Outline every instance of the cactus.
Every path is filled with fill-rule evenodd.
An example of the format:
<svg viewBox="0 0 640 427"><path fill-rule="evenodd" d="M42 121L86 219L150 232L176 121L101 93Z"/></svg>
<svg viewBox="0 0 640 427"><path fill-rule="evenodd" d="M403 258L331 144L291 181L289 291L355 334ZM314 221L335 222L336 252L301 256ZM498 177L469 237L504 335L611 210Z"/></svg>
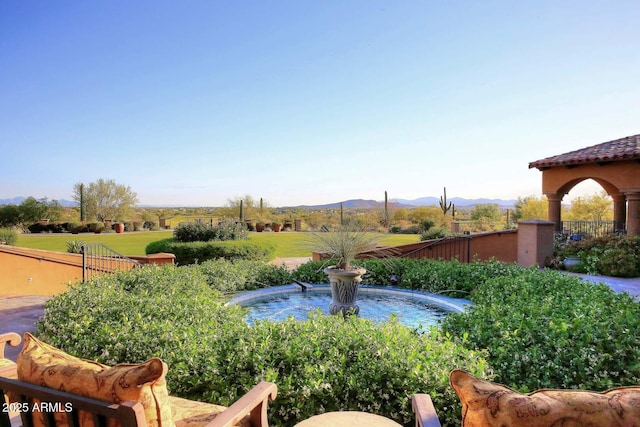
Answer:
<svg viewBox="0 0 640 427"><path fill-rule="evenodd" d="M444 197L442 196L441 195L439 203L444 215L446 215L449 210L450 210L452 206L452 202L449 201L448 206L447 203L446 187L444 187Z"/></svg>
<svg viewBox="0 0 640 427"><path fill-rule="evenodd" d="M240 221L244 221L243 201L241 198L239 208L239 217Z"/></svg>
<svg viewBox="0 0 640 427"><path fill-rule="evenodd" d="M344 225L343 208L343 202L340 202L340 224L343 225Z"/></svg>

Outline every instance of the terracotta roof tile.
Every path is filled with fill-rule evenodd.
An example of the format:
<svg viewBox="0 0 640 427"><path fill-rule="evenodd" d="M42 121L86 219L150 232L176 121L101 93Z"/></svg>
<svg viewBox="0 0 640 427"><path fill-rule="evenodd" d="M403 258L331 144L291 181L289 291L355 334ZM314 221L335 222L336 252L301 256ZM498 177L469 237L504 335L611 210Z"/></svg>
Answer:
<svg viewBox="0 0 640 427"><path fill-rule="evenodd" d="M529 163L529 168L537 168L541 170L552 167L616 161L640 159L640 135L635 135L611 141L574 151L550 157Z"/></svg>

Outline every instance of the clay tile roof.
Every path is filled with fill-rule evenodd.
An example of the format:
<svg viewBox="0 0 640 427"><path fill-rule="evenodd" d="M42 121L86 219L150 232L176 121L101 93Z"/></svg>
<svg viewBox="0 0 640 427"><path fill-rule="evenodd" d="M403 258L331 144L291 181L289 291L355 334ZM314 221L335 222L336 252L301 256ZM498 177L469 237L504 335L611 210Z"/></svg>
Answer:
<svg viewBox="0 0 640 427"><path fill-rule="evenodd" d="M529 168L545 169L558 166L566 166L583 164L607 162L640 159L640 135L634 135L585 148L539 160L534 162L529 163Z"/></svg>

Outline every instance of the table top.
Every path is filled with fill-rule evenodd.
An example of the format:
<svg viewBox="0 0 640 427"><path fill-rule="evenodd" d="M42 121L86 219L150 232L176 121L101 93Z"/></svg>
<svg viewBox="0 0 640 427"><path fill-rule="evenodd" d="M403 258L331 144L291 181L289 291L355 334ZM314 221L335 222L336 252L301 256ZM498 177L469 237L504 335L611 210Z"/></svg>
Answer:
<svg viewBox="0 0 640 427"><path fill-rule="evenodd" d="M314 416L297 424L296 427L334 427L339 426L352 427L402 427L401 425L391 420L381 416L362 412L343 411L341 412L330 412Z"/></svg>

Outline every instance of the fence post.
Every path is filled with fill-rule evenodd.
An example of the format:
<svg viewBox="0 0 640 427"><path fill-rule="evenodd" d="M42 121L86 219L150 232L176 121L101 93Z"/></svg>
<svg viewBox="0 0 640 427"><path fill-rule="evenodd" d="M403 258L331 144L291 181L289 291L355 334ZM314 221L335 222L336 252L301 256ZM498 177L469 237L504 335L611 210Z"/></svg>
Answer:
<svg viewBox="0 0 640 427"><path fill-rule="evenodd" d="M555 223L546 221L535 220L529 221L522 221L518 223L517 256L517 264L527 267L537 265L541 267L545 266L547 259L553 258L553 240L555 227Z"/></svg>

